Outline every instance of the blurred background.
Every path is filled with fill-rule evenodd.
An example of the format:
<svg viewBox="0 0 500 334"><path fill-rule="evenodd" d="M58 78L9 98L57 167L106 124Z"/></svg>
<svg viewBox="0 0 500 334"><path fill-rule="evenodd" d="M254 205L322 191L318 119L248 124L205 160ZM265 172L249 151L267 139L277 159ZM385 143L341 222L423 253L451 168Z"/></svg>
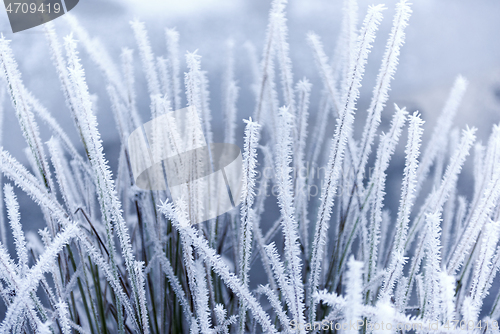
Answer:
<svg viewBox="0 0 500 334"><path fill-rule="evenodd" d="M382 130L386 128L394 110L393 103L407 107L409 111L420 110L426 123L424 139L430 135L456 76L461 73L470 83L456 120L456 127L464 128L466 124L478 127L478 138L485 142L490 134L492 125L500 121L500 0L415 0L409 26L406 31L406 42L402 50L389 101L383 113ZM180 34L180 54L197 50L202 57L202 69L208 71L211 107L215 142L223 139L223 122L221 106L221 85L226 62L226 41L231 37L235 43L236 76L241 90L238 105L238 144L242 143L243 119L252 115L254 107L249 59L243 44L249 40L261 55L271 0L82 0L71 12L91 36L100 38L117 63L122 47L137 49L129 21L136 19L145 21L155 56L166 54L164 27L176 27ZM322 87L306 37L307 32L314 31L321 37L328 55L332 56L340 28L343 0L290 0L287 10L290 48L295 82L306 76L313 84L309 123L314 125ZM0 32L12 41L12 46L26 85L60 122L76 144L79 140L62 94L41 26L13 34L8 23L6 12L1 8L0 13ZM119 150L118 137L102 75L80 47L82 59L91 93L97 97L97 116L107 158L115 174ZM369 58L356 117L357 130L362 127L380 63L392 23L396 0L359 0L359 21L361 22L370 4L385 3L387 8L372 52ZM6 100L3 135L3 146L26 165L27 160L23 152L25 144L10 102ZM389 169L387 205L395 215L400 194L400 185L404 155L397 154ZM137 102L143 121L150 120L149 101L144 74L136 50L135 61ZM42 216L29 198L18 191L22 211L21 215L27 229L35 229ZM472 159L468 159L468 165L459 182L461 195L471 196L472 180L469 171ZM63 17L54 20L59 39L71 32ZM277 210L269 210L267 223L271 224L278 215ZM42 140L47 141L51 135L41 126ZM329 134L333 132L334 119L330 118ZM397 152L402 153L405 145L400 144ZM186 70L185 62L181 62L182 72ZM400 141L407 141L405 133Z"/></svg>
<svg viewBox="0 0 500 334"><path fill-rule="evenodd" d="M418 0L412 5L413 11L388 103L383 113L382 130L386 128L394 109L393 103L421 112L426 123L425 139L430 134L456 76L462 73L470 83L455 123L459 129L467 125L479 127L478 138L485 141L490 134L492 125L500 120L500 45L498 38L500 27L500 0ZM212 112L215 141L222 141L221 83L226 61L226 41L230 38L235 41L236 75L240 89L238 104L238 136L241 144L243 119L252 115L254 108L254 98L251 88L252 81L248 56L243 45L247 40L254 44L260 56L263 45L271 0L183 0L82 0L71 12L91 35L100 39L117 62L122 47L137 49L129 21L136 19L145 20L154 52L157 56L166 54L164 27L176 27L180 34L180 54L197 50L202 57L202 69L209 71L210 106ZM290 48L295 82L306 76L313 84L309 124L314 124L322 87L306 37L306 32L313 31L320 35L328 55L332 56L340 28L343 0L290 0L287 10ZM26 85L60 122L74 142L80 144L63 98L56 72L51 62L42 26L12 34L5 11L0 9L0 32L12 41L12 46ZM118 138L103 77L84 50L80 48L91 94L97 97L97 116L106 154L114 171L118 158ZM387 8L372 52L369 57L356 117L357 131L364 125L364 118L392 22L396 0L383 1ZM26 158L23 152L25 145L10 102L6 101L3 146L25 164ZM137 100L143 121L150 120L149 99L138 53L135 51L135 61ZM398 203L403 157L399 154L391 165L394 176L389 178L387 203ZM60 39L71 32L63 16L54 21ZM368 5L380 3L376 0L359 0L359 22L364 18ZM466 196L472 184L471 178L465 172L460 183ZM39 214L36 210L26 210L23 214L28 219L38 220ZM49 140L50 134L41 126L42 140ZM331 117L329 129L333 132L334 121ZM182 73L187 68L181 58ZM400 154L405 145L398 145Z"/></svg>
<svg viewBox="0 0 500 334"><path fill-rule="evenodd" d="M392 109L392 101L420 111L430 127L440 111L455 77L461 73L471 82L456 123L460 128L469 123L480 128L479 136L484 139L490 130L492 122L497 122L500 109L500 45L498 39L500 28L500 0L418 0L412 6L413 12L394 82L388 109ZM136 18L145 21L155 54L162 55L166 52L164 27L177 27L180 34L181 53L197 50L202 57L202 68L209 72L212 114L217 128L220 112L220 84L225 65L225 43L228 38L234 39L237 71L240 86L239 117L248 117L253 110L253 97L250 90L251 80L248 58L242 45L251 40L260 54L264 39L270 0L186 0L182 1L164 0L81 0L72 12L93 37L100 38L117 61L122 47L137 48L129 22ZM328 56L332 55L340 27L342 0L290 0L287 9L290 47L295 82L305 76L313 82L312 114L321 89L312 55L304 37L312 30L321 36ZM49 53L41 26L13 34L8 23L6 12L0 9L0 32L10 39L26 85L65 126L72 126L58 84L55 70L51 65ZM391 25L396 0L359 0L359 22L370 4L384 3L387 8L373 51L369 58L360 101L358 120L363 116L363 108L369 100ZM99 97L99 122L110 127L102 134L105 142L116 139L107 97L104 90L102 77L85 53L81 51L91 92ZM142 116L147 119L149 105L142 68L136 51L137 94ZM62 16L54 21L60 38L71 32ZM20 138L16 127L7 127L4 138ZM14 121L12 113L7 112L7 122Z"/></svg>

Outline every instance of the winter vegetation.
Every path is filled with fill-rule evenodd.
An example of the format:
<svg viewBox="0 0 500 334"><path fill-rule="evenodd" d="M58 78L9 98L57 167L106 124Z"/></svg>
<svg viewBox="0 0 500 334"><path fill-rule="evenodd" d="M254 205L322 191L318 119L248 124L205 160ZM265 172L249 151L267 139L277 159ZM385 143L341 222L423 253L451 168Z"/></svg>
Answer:
<svg viewBox="0 0 500 334"><path fill-rule="evenodd" d="M189 107L198 112L185 115L165 141L171 151L182 152L213 141L210 84L197 51L184 53L178 45L183 32L166 28L164 55L154 55L145 22L131 21L130 33L136 39L136 50L123 49L120 57L112 57L98 39L91 37L73 16L65 15L74 33L62 38L50 22L44 29L54 68L75 127L64 130L24 83L8 39L0 38L0 115L14 111L26 142L27 167L2 148L0 152L2 195L0 221L0 292L6 311L0 320L0 333L145 333L304 333L308 332L385 333L399 332L436 333L460 332L499 333L500 301L497 273L500 266L500 125L494 125L488 143L476 142L475 128L455 129L454 120L467 87L467 79L457 76L435 128L426 128L420 112L387 103L411 14L411 3L399 0L368 109L356 109L369 56L386 8L382 4L359 9L356 0L344 0L342 27L334 56L328 59L320 37L312 32L306 36L310 62L314 62L323 87L313 87L309 80L294 78L287 33L286 0L273 0L259 64L255 46L246 44L255 100L252 117L244 121L236 107L240 86L235 73L234 42L227 43L226 68L222 82L224 142L236 144L238 124L244 126L241 179L240 204L230 211L197 225L191 222L218 199L218 193L202 194L203 188L191 186L192 197L173 201L169 190L144 190L136 186L132 168L134 156L127 142L130 134L151 119ZM108 91L95 93L109 100L121 143L117 174L113 175L104 152L85 71L100 71ZM388 169L398 146L404 147L405 160L398 203L386 204ZM27 194L40 207L46 227L34 232L24 223L14 186ZM151 109L147 120L138 112L135 77L141 70L146 77ZM462 168L468 159L473 166L473 192L459 194ZM312 89L322 91L318 110L309 109ZM324 166L324 176L297 172L307 165L313 171ZM84 52L92 59L94 68L83 68L80 56ZM392 119L385 133L379 129L383 114ZM53 137L43 141L38 127L48 127ZM254 267L268 284L253 284ZM77 131L82 143L72 143L67 133ZM355 117L365 125L359 135L354 130ZM279 220L269 219L271 207L279 208ZM320 185L318 196L310 196L309 188ZM189 163L179 160L178 170L189 169ZM134 68L134 57L140 57L142 68ZM489 294L496 295L494 302L484 303ZM263 177L264 170L273 170L272 177ZM430 140L422 142L424 131L429 132ZM331 125L334 137L325 135ZM198 124L203 133L191 130Z"/></svg>

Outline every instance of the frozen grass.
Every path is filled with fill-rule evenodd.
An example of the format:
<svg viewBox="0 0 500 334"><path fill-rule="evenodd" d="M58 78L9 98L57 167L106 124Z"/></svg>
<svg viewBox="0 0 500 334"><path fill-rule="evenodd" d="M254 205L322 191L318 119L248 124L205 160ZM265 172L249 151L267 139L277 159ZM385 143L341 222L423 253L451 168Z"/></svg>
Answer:
<svg viewBox="0 0 500 334"><path fill-rule="evenodd" d="M306 79L295 82L287 39L286 0L273 0L259 67L253 45L246 44L254 77L255 105L253 119L241 121L236 106L239 90L234 68L233 42L227 43L227 67L223 81L224 138L227 143L235 143L237 124L245 122L240 207L201 224L192 225L189 219L200 217L210 201L217 201L217 194L197 195L193 185L193 197L173 201L169 192L140 190L134 183L132 154L127 141L132 131L142 126L134 90L133 50L123 49L119 62L111 57L99 41L90 37L72 16L67 18L76 36L65 36L63 46L51 23L45 25L47 41L66 102L85 150L82 157L64 130L24 85L8 40L0 39L1 90L0 102L9 95L26 142L31 172L2 148L0 155L0 169L8 182L2 188L10 231L0 214L0 293L7 310L0 325L0 333L213 333L338 331L367 333L379 331L375 324L386 323L384 333L398 331L398 322L414 328L433 323L432 332L455 332L466 327L477 332L498 332L499 293L491 307L483 307L500 265L499 227L500 203L500 126L494 126L488 144L475 143L475 129L453 130L453 121L468 83L458 76L429 143L422 145L424 122L418 112L409 113L404 107L387 108L388 95L412 9L405 0L399 2L367 114L363 132L357 139L352 132L363 74L385 9L382 5L370 6L359 28L357 1L345 0L342 28L333 62L326 57L320 37L311 32L307 37L323 88L315 125L309 126L311 83ZM199 113L188 115L165 143L174 149L199 145L201 133L182 144L179 134L189 133L197 122L207 142L212 141L209 83L197 52L186 54L187 73L182 81L178 31L167 28L165 56L154 56L144 22L134 21L131 25L147 81L152 119L183 107L184 100ZM84 71L77 47L82 46L104 76L121 143L117 177L113 177L103 151ZM405 160L398 213L392 219L384 204L388 168L397 145L406 145ZM25 234L13 183L29 195L40 207L47 226L37 234ZM459 174L474 147L474 191L470 199L458 193ZM297 172L307 164L315 170L324 159L327 163L319 198L307 196L315 184L315 175ZM251 271L256 259L261 262L268 284L253 288ZM281 215L276 222L269 221L264 208L273 200ZM380 133L381 114L394 110L388 133ZM37 129L39 120L52 131L53 137L44 144ZM324 138L330 114L336 118L333 138ZM342 323L369 323L373 326L342 328ZM12 234L14 255L6 250ZM429 194L421 193L428 182L433 183ZM266 196L271 187L278 196ZM409 134L404 144L403 129Z"/></svg>

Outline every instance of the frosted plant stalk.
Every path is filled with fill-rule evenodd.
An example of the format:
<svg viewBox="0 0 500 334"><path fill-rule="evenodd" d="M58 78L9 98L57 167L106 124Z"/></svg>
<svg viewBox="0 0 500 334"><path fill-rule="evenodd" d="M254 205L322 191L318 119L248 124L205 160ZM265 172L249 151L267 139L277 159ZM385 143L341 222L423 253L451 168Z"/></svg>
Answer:
<svg viewBox="0 0 500 334"><path fill-rule="evenodd" d="M296 143L294 149L294 169L295 187L294 191L295 197L295 208L296 216L300 226L301 241L304 246L306 258L309 254L309 236L308 229L309 225L307 205L308 205L307 191L308 189L306 179L309 175L302 176L301 172L305 166L305 152L306 146L309 111L310 94L312 86L306 78L298 82L296 86L296 90L298 98L298 109L296 125L297 130Z"/></svg>
<svg viewBox="0 0 500 334"><path fill-rule="evenodd" d="M369 241L370 245L368 259L368 264L366 274L367 283L376 275L377 259L379 255L378 248L380 240L380 227L383 221L382 214L383 202L385 194L385 186L387 177L386 172L391 158L394 153L397 142L398 143L404 123L406 119L407 112L405 108L400 109L396 104L396 111L392 121L390 130L387 134L383 134L381 137L373 174L368 190L367 188L368 195L373 194L370 200L371 212L369 222Z"/></svg>
<svg viewBox="0 0 500 334"><path fill-rule="evenodd" d="M164 95L165 99L172 103L173 99L172 94L172 90L170 80L169 68L168 63L170 62L161 56L156 58L156 64L158 69L160 84L161 82L161 91ZM168 108L173 110L174 106L170 104Z"/></svg>
<svg viewBox="0 0 500 334"><path fill-rule="evenodd" d="M141 126L142 122L137 110L136 105L136 99L134 85L135 82L133 64L133 52L131 49L123 48L121 54L121 66L124 77L125 85L125 103L129 111L131 125L133 125L133 128L137 128Z"/></svg>
<svg viewBox="0 0 500 334"><path fill-rule="evenodd" d="M342 17L341 30L337 42L332 63L333 63L333 77L337 82L341 82L347 79L347 73L349 69L349 62L351 58L351 54L355 48L355 44L358 36L358 5L357 0L344 0L342 11L343 13Z"/></svg>
<svg viewBox="0 0 500 334"><path fill-rule="evenodd" d="M165 31L167 46L169 64L171 67L170 73L172 77L171 81L172 83L173 98L174 110L179 110L181 107L181 100L180 96L181 92L180 73L179 46L179 35L178 31L174 28L170 29L167 28Z"/></svg>
<svg viewBox="0 0 500 334"><path fill-rule="evenodd" d="M462 233L453 251L447 267L448 271L448 274L455 274L463 262L464 258L470 251L480 231L486 222L486 220L493 209L497 204L500 197L500 166L496 165L492 180L488 184L483 194L482 199L474 209L469 222L467 226Z"/></svg>
<svg viewBox="0 0 500 334"><path fill-rule="evenodd" d="M17 118L19 122L24 137L34 159L42 180L47 188L52 191L54 188L51 178L50 170L46 160L44 149L41 141L38 126L35 121L32 109L24 94L25 90L17 64L14 59L10 46L10 42L2 36L0 39L0 63L2 67L2 73L7 82L12 103L15 109Z"/></svg>
<svg viewBox="0 0 500 334"><path fill-rule="evenodd" d="M234 77L234 42L230 39L227 43L227 64L226 71L224 75L223 90L223 97L222 104L224 109L225 121L224 142L226 143L235 144L235 133L237 125L236 121L237 111L236 103L238 98L239 87L238 87Z"/></svg>
<svg viewBox="0 0 500 334"><path fill-rule="evenodd" d="M79 230L76 225L69 225L59 234L55 238L50 246L38 260L36 264L32 267L19 285L19 289L16 293L16 297L9 306L5 316L0 326L0 333L6 332L10 328L15 325L15 321L20 313L23 312L23 305L31 292L34 291L43 275L48 269L50 267L50 263L55 260L56 257L65 245L78 234Z"/></svg>
<svg viewBox="0 0 500 334"><path fill-rule="evenodd" d="M69 15L65 15L64 17L71 27L72 30L76 35L78 39L82 44L92 60L99 68L109 82L115 87L122 98L126 99L125 89L123 86L123 81L118 68L104 46L99 39L91 37L78 21L75 16L70 13Z"/></svg>
<svg viewBox="0 0 500 334"><path fill-rule="evenodd" d="M243 158L242 175L241 205L240 214L241 218L240 233L240 241L239 276L244 285L248 288L248 272L250 268L250 260L252 248L252 235L255 213L252 207L255 196L255 182L257 162L257 149L260 133L260 125L254 122L250 118L246 123ZM245 315L245 308L244 304L240 303L240 331L244 331Z"/></svg>
<svg viewBox="0 0 500 334"><path fill-rule="evenodd" d="M4 117L4 112L5 112L4 108L5 94L6 90L3 82L0 82L0 147L3 147L3 139ZM6 234L7 232L3 215L0 215L0 241L5 245L7 241L7 237ZM3 212L4 205L3 201L0 201L0 212ZM3 181L0 173L0 189L3 189L2 185Z"/></svg>
<svg viewBox="0 0 500 334"><path fill-rule="evenodd" d="M51 156L46 165L57 181L48 189L31 149L27 148L28 169L1 148L0 171L39 205L47 227L36 234L21 223L12 186L6 186L5 202L12 227L14 256L8 255L5 243L0 244L0 293L7 310L0 332L77 333L125 332L153 333L174 332L207 333L301 331L297 325L325 321L341 322L361 320L417 325L425 321L445 322L462 317L490 322L500 314L500 293L489 311L483 305L500 269L500 248L497 244L500 214L500 127L495 125L487 145L476 144L474 162L474 196L467 201L458 177L473 143L474 130L466 130L462 139L452 125L465 85L460 77L456 80L433 139L440 148L428 146L418 164L423 122L417 112L411 116L399 212L393 223L385 193L393 192L395 149L407 116L404 108L396 107L389 131L382 134L379 126L410 13L409 3L399 0L371 99L360 142L354 141L352 127L366 61L381 17L382 6L370 7L362 28L357 30L357 0L344 0L342 28L332 63L328 59L318 37L311 33L307 38L312 50L311 60L317 63L315 80L320 79L323 87L316 92L305 79L295 85L288 42L285 0L273 0L259 68L250 43L247 72L251 73L256 102L252 108L262 127L251 121L262 137L249 135L243 153L242 207L191 227L221 194L206 191L202 181L192 180L183 185L188 196L170 203L168 191L146 191L136 187L129 163L134 156L125 142L131 130L143 127L135 88L156 75L160 93L145 96L151 99L151 117L164 115L170 131L156 128L152 139L180 152L194 150L219 137L230 143L238 143L237 130L244 124L236 112L237 84L240 59L229 54L222 80L222 114L226 116L225 128L212 138L210 104L208 80L197 53L188 53L185 81L181 82L179 34L175 29L166 29L166 53L155 58L143 25L138 50L147 73L135 82L133 51L122 49L118 68L102 44L86 32L71 15L67 16L72 29L104 78L109 100L103 101L100 90L90 95L74 41L66 39L66 59L51 22L44 27L55 70L84 149L85 158L62 125L25 86L13 69L15 62L7 42L0 41L0 68L27 109L22 111L27 124L45 126L39 134L28 131ZM121 146L115 182L103 152L95 114L97 95L109 108L99 111L114 114ZM212 166L183 156L174 166L175 173L197 173ZM251 282L259 270L258 260L264 265L266 285L253 289ZM309 101L320 106L315 126L308 130ZM186 86L187 115L167 111L181 108L181 84ZM313 203L302 190L314 190L321 183L321 202ZM313 240L309 240L307 224L310 210L317 217ZM76 230L68 240L59 239L69 227ZM328 150L324 150L325 134L333 132ZM418 193L435 185L416 203ZM311 167L314 171L304 178L303 167ZM272 207L280 209L280 218L273 217ZM368 333L381 334L376 328L367 328ZM439 223L443 216L443 231L440 238ZM339 228L328 233L330 223ZM330 111L337 121L333 128ZM414 221L408 234L409 217ZM425 182L432 168L431 182ZM374 142L380 137L376 153ZM325 174L324 181L314 176Z"/></svg>
<svg viewBox="0 0 500 334"><path fill-rule="evenodd" d="M208 301L208 294L206 276L204 265L201 260L196 261L194 265L195 275L196 273L195 283L196 285L193 292L196 294L196 311L199 322L200 329L202 333L213 333L212 328L209 308Z"/></svg>
<svg viewBox="0 0 500 334"><path fill-rule="evenodd" d="M260 77L258 82L256 107L254 111L253 118L260 124L264 124L261 120L261 115L264 105L269 87L269 82L272 81L274 71L272 68L273 58L276 51L276 46L275 46L277 38L274 17L283 13L287 0L273 0L269 16L269 20L267 28L263 54L260 66Z"/></svg>
<svg viewBox="0 0 500 334"><path fill-rule="evenodd" d="M381 291L381 295L380 299L384 299L391 295L394 285L400 279L405 261L404 254L404 247L408 232L409 216L415 200L416 172L418 165L418 159L420 152L421 137L423 132L422 126L424 122L422 121L417 111L410 116L408 140L406 147L406 163L404 173L400 203L396 223L396 233L391 253L391 256L387 272Z"/></svg>
<svg viewBox="0 0 500 334"><path fill-rule="evenodd" d="M196 250L212 268L226 283L233 292L246 301L248 308L252 311L254 316L266 332L272 333L276 333L276 329L272 325L268 315L248 290L234 274L230 272L228 268L212 248L210 248L207 241L199 236L193 228L189 226L186 213L180 210L178 207L174 208L171 203L165 202L160 208L161 212L171 219L180 233L191 240Z"/></svg>
<svg viewBox="0 0 500 334"><path fill-rule="evenodd" d="M111 229L111 222L113 222L118 236L126 265L130 278L135 301L139 308L139 288L134 266L134 254L133 254L127 227L122 214L120 204L117 198L113 181L111 177L111 173L104 158L101 140L97 128L97 123L91 109L91 102L89 97L88 88L84 77L84 73L79 61L76 50L76 44L71 37L65 39L65 44L68 56L69 70L74 92L76 99L80 104L77 116L82 127L82 134L87 144L88 155L94 174L95 185L99 187L99 195L100 203L106 225L108 242L110 247L111 255L114 251L113 236Z"/></svg>
<svg viewBox="0 0 500 334"><path fill-rule="evenodd" d="M350 89L346 90L346 95L342 99L342 109L339 113L339 118L336 126L334 138L331 145L330 156L325 177L325 184L323 187L315 230L311 260L311 268L309 297L309 321L315 321L315 305L312 295L316 292L319 282L320 274L321 270L320 266L324 251L326 247L326 235L328 230L330 217L331 213L338 180L340 175L346 143L351 134L354 117L354 109L356 101L359 95L360 82L364 72L364 68L370 49L375 37L375 32L382 17L381 11L384 10L382 6L369 7L370 8L365 20L356 51L356 62L353 62L349 74L351 81L347 83Z"/></svg>
<svg viewBox="0 0 500 334"><path fill-rule="evenodd" d="M441 221L439 212L435 212L430 214L426 215L426 225L425 248L426 258L424 282L425 288L425 293L426 297L423 312L424 318L431 322L439 319L440 309L440 280L441 268L440 264L441 260L441 248L440 244L441 230L440 225Z"/></svg>
<svg viewBox="0 0 500 334"><path fill-rule="evenodd" d="M58 315L60 320L61 325L63 334L71 334L70 319L67 305L64 301L60 300L58 304L56 306L58 311Z"/></svg>
<svg viewBox="0 0 500 334"><path fill-rule="evenodd" d="M41 103L29 92L25 91L24 93L29 103L32 107L35 114L45 123L50 127L53 132L61 141L64 147L75 161L78 163L87 174L91 175L91 170L89 164L85 162L65 132L57 121Z"/></svg>
<svg viewBox="0 0 500 334"><path fill-rule="evenodd" d="M336 83L333 76L333 71L330 65L319 36L311 32L307 36L308 41L310 45L313 50L316 63L320 71L323 83L325 88L329 94L330 99L332 103L336 109L340 109L339 93L337 91L336 87Z"/></svg>
<svg viewBox="0 0 500 334"><path fill-rule="evenodd" d="M296 304L296 300L294 298L294 294L289 277L285 271L283 263L280 260L278 252L277 252L275 243L274 242L264 247L272 267L275 277L276 282L280 289L283 295L285 301L287 305L291 310L295 310L297 308Z"/></svg>
<svg viewBox="0 0 500 334"><path fill-rule="evenodd" d="M463 132L462 139L459 146L455 151L451 159L439 188L434 190L424 204L421 210L421 214L427 212L430 214L441 214L444 203L449 195L449 191L453 188L461 168L475 139L475 129L468 129ZM406 294L408 294L411 287L413 277L418 272L423 256L423 251L426 241L431 236L427 236L428 230L425 230L421 235L413 257L409 273L409 280ZM416 217L412 230L418 222L419 216ZM407 240L407 244L409 243L411 234Z"/></svg>
<svg viewBox="0 0 500 334"><path fill-rule="evenodd" d="M442 321L444 322L450 319L456 319L455 304L455 277L447 275L445 271L441 269L440 276L440 280L441 292L440 296L441 302L441 307Z"/></svg>
<svg viewBox="0 0 500 334"><path fill-rule="evenodd" d="M488 294L488 290L491 286L492 280L497 270L497 264L491 262L495 251L495 247L498 242L500 229L500 222L488 222L483 229L484 233L481 241L481 245L479 255L473 273L470 291L470 295L475 306L480 310L484 297ZM493 272L491 276L490 272Z"/></svg>
<svg viewBox="0 0 500 334"><path fill-rule="evenodd" d="M415 219L410 232L406 247L411 243L419 227L420 222L426 212L432 213L438 211L442 211L443 207L451 192L455 186L459 175L466 158L468 157L470 150L475 140L475 136L476 128L463 130L463 135L458 148L455 150L441 182L440 186L432 192L427 198L419 213Z"/></svg>
<svg viewBox="0 0 500 334"><path fill-rule="evenodd" d="M5 184L4 188L5 200L5 204L7 209L7 213L11 227L13 233L16 250L18 257L18 266L20 270L20 275L23 276L27 273L28 267L28 251L24 234L20 220L19 204L18 203L17 198L14 193L13 188L10 184Z"/></svg>
<svg viewBox="0 0 500 334"><path fill-rule="evenodd" d="M428 144L422 155L421 163L417 175L418 179L417 184L417 195L438 153L440 147L446 143L448 133L450 130L455 116L467 87L468 83L464 77L458 76L455 81L445 105L441 114L437 120L436 124Z"/></svg>
<svg viewBox="0 0 500 334"><path fill-rule="evenodd" d="M292 63L289 54L289 45L287 41L288 31L284 10L272 13L271 18L274 31L276 50L280 72L282 89L285 102L285 105L288 106L289 110L292 115L296 116L296 109L293 85ZM286 0L282 4L286 4ZM296 136L294 136L295 140Z"/></svg>
<svg viewBox="0 0 500 334"><path fill-rule="evenodd" d="M290 325L290 320L284 311L282 307L281 303L278 298L274 291L267 286L262 286L262 285L258 288L265 294L274 310L277 315L280 322L286 333L290 331L286 330L289 329Z"/></svg>
<svg viewBox="0 0 500 334"><path fill-rule="evenodd" d="M212 143L210 124L210 117L207 108L204 92L205 79L200 67L200 61L201 57L195 53L186 53L186 60L189 71L185 75L186 94L188 102L188 106L194 107L198 113L203 125L203 132L208 143Z"/></svg>
<svg viewBox="0 0 500 334"><path fill-rule="evenodd" d="M351 256L348 262L348 270L346 276L346 302L344 311L345 315L345 319L346 323L356 323L361 317L360 307L363 303L362 288L363 281L362 280L362 276L363 262L354 260L354 256ZM353 330L349 328L345 333L353 334L358 333L357 329Z"/></svg>
<svg viewBox="0 0 500 334"><path fill-rule="evenodd" d="M376 131L381 119L381 113L388 98L388 93L390 89L390 84L396 71L400 50L404 42L405 36L404 30L408 24L411 11L410 7L406 0L398 2L395 16L393 22L393 26L387 43L385 52L378 75L376 84L373 91L373 96L367 112L367 118L360 146L360 154L359 165L357 169L357 173L358 183L360 183L365 170L369 155Z"/></svg>
<svg viewBox="0 0 500 334"><path fill-rule="evenodd" d="M151 46L144 23L136 20L130 23L132 28L134 32L135 38L139 48L140 53L143 66L143 69L147 79L149 94L152 95L157 95L161 93L160 86L160 82L158 78L158 73L156 67L154 55Z"/></svg>
<svg viewBox="0 0 500 334"><path fill-rule="evenodd" d="M289 108L285 107L280 109L278 130L279 128L276 150L277 154L276 159L276 181L278 188L278 203L280 207L282 222L282 227L284 238L284 247L285 257L287 264L287 270L293 292L294 303L296 308L292 312L297 322L304 322L304 309L302 277L299 242L298 237L299 228L296 219L294 210L292 181L291 178L292 169L290 165L292 161L292 126L294 123L293 117L289 112Z"/></svg>

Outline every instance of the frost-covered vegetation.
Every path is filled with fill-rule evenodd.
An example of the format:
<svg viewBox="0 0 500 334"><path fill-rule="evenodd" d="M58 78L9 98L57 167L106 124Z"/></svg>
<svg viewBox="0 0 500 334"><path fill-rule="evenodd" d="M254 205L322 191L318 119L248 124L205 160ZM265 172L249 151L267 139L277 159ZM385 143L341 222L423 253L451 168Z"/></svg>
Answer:
<svg viewBox="0 0 500 334"><path fill-rule="evenodd" d="M158 57L153 54L144 22L131 22L138 50L123 49L120 59L113 59L98 40L90 37L72 16L68 20L74 33L60 41L52 24L45 25L46 38L75 129L63 129L24 84L8 40L0 38L1 97L9 96L25 139L30 171L2 148L0 155L0 168L4 176L3 197L10 230L2 220L0 252L1 296L7 310L0 324L0 333L183 333L306 332L313 330L356 332L402 332L399 323L420 333L461 331L498 332L499 296L489 305L482 303L492 287L500 264L500 127L495 125L487 144L475 142L475 129L454 130L453 123L468 81L458 76L429 141L421 146L424 124L420 114L399 106L385 106L411 12L409 2L399 1L368 110L356 110L364 71L385 7L372 5L359 25L356 0L345 0L342 28L333 60L328 60L319 36L311 33L306 37L322 83L319 111L308 110L312 86L306 78L296 82L290 60L285 11L286 0L273 0L260 65L253 45L247 44L249 69L253 72L255 101L252 119L242 121L237 110L238 88L231 43L228 48L223 88L224 142L236 143L238 123L245 124L240 205L215 219L194 226L189 220L210 200L218 199L210 194L173 202L166 191L141 190L135 185L127 139L132 131L143 126L134 91L134 54L140 55L151 101L150 119L187 105L200 112L175 131L185 132L199 116L206 141L212 142L208 78L197 52L186 54L187 71L182 79L178 31L166 28L166 54ZM109 97L121 141L117 176L113 176L104 155L93 104L77 48L87 51L109 87L98 95ZM398 213L390 214L384 201L389 165L398 145L406 147ZM23 189L40 208L47 226L36 233L25 231L13 185ZM459 174L473 149L474 190L469 194L457 193ZM326 161L319 197L310 196L310 189L318 184L316 175L298 172L307 164L313 170ZM356 113L366 121L360 137L352 133ZM38 130L39 123L51 130L53 138L43 143ZM267 284L254 286L252 268L259 268ZM379 131L382 113L393 116L387 132ZM269 207L278 206L281 218L270 222ZM72 143L66 132L77 130L82 144ZM329 124L335 128L333 138L325 138ZM273 170L272 177L262 177L264 170ZM173 139L165 145L184 145ZM352 327L361 322L372 326ZM266 196L272 188L276 196Z"/></svg>

